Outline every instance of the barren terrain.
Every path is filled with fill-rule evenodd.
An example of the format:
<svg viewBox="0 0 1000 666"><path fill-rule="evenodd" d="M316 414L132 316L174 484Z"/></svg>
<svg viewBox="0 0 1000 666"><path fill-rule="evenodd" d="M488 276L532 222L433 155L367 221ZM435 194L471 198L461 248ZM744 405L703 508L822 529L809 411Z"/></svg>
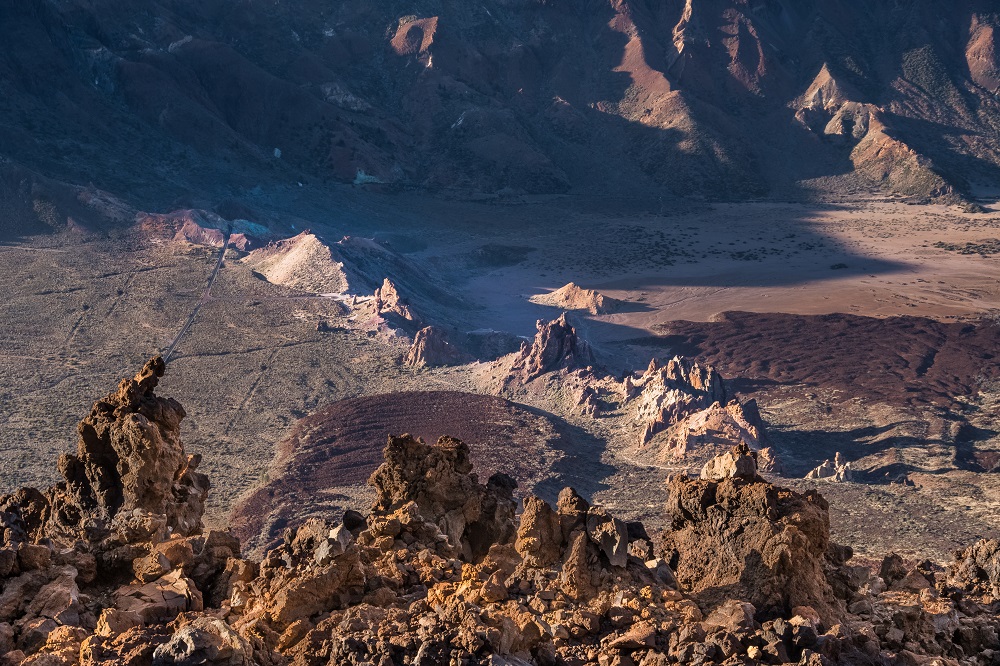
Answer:
<svg viewBox="0 0 1000 666"><path fill-rule="evenodd" d="M620 301L609 315L575 311L571 318L604 366L619 373L680 353L718 364L740 394L757 398L788 477L798 477L839 450L859 473L852 484L817 483L833 502L834 534L850 534L857 548L938 554L1000 529L993 517L1000 495L991 472L1000 457L996 431L995 312L1000 306L995 257L986 250L969 254L953 248L999 236L1000 215L875 199L862 204L693 204L665 211L658 202L627 201L604 213L585 199L529 200L506 206L453 202L407 194L360 196L346 189L338 215L309 225L329 245L346 236L375 239L372 251L343 257L369 257L359 270L395 275L417 318L461 332L489 329L530 337L536 319L554 319L561 310L532 302L570 282ZM409 390L492 391L482 380L484 363L416 371L400 364L409 343L402 334L345 309L343 299L270 283L231 247L210 290L205 289L221 249L158 237L136 230L106 235L73 233L12 239L0 248L4 297L0 303L3 489L48 483L51 469L39 463L74 445L73 419L102 387L174 339L198 304L202 304L174 351L165 385L190 410L184 433L190 449L204 454L206 469L224 484L212 494L209 519L221 523L239 498L266 483L277 443L287 437L297 420L339 399ZM573 413L557 396L526 393L515 398L573 429L577 453L560 464L578 466L579 490L624 514L655 521L666 473L635 454L633 427L615 413L596 419ZM275 237L296 235L302 217L269 218ZM287 205L305 215L315 203L303 196ZM945 534L930 527L929 518L953 525ZM906 515L882 530L879 516Z"/></svg>

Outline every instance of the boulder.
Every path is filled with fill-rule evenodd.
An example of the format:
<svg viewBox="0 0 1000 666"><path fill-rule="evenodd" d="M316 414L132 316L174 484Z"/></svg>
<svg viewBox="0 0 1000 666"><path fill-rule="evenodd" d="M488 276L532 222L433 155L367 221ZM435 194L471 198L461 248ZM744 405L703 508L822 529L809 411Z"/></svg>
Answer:
<svg viewBox="0 0 1000 666"><path fill-rule="evenodd" d="M623 567L627 563L629 541L627 528L625 523L611 515L604 507L594 506L587 511L586 527L588 537L596 544L612 566Z"/></svg>
<svg viewBox="0 0 1000 666"><path fill-rule="evenodd" d="M680 476L670 480L667 512L671 525L662 543L682 589L696 595L703 607L714 608L730 599L741 599L751 604L763 615L787 612L794 606L812 606L829 616L835 612L832 590L824 574L825 556L830 543L828 505L820 495L812 491L804 494L776 486L756 476L752 458L745 447L735 447L732 451L708 463L709 472L699 481Z"/></svg>
<svg viewBox="0 0 1000 666"><path fill-rule="evenodd" d="M202 594L191 579L184 577L182 569L177 569L145 585L135 584L119 588L115 594L115 608L126 613L133 613L139 616L145 624L167 623L177 617L180 613L204 609Z"/></svg>
<svg viewBox="0 0 1000 666"><path fill-rule="evenodd" d="M515 547L527 566L538 567L547 566L559 560L561 556L564 537L561 525L561 516L552 509L549 504L537 497L529 496L523 500L524 507L517 532Z"/></svg>
<svg viewBox="0 0 1000 666"><path fill-rule="evenodd" d="M152 662L153 666L186 666L196 664L216 666L250 666L254 664L254 655L252 646L223 620L203 616L184 626L174 633L168 641L155 649Z"/></svg>
<svg viewBox="0 0 1000 666"><path fill-rule="evenodd" d="M956 553L955 561L948 569L946 578L948 585L971 593L990 594L996 597L1000 597L1000 540L994 539L981 539L971 546Z"/></svg>

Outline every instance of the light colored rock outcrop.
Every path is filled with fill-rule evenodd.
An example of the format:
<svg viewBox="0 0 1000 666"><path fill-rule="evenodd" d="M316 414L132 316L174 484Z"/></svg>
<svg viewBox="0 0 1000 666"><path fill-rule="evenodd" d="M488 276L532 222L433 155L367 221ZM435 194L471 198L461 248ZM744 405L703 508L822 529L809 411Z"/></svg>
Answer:
<svg viewBox="0 0 1000 666"><path fill-rule="evenodd" d="M395 315L409 322L416 322L418 321L410 307L400 295L396 286L389 278L385 278L381 286L374 291L374 306L377 313L383 315Z"/></svg>
<svg viewBox="0 0 1000 666"><path fill-rule="evenodd" d="M840 453L836 452L834 461L827 460L808 473L805 478L807 479L826 480L834 482L849 482L853 480L853 476L850 462L844 461Z"/></svg>
<svg viewBox="0 0 1000 666"><path fill-rule="evenodd" d="M571 282L550 293L535 296L530 299L532 302L559 308L563 310L584 310L593 315L611 314L619 310L622 305L620 301L606 296L594 290L582 288Z"/></svg>
<svg viewBox="0 0 1000 666"><path fill-rule="evenodd" d="M675 357L663 365L652 359L645 373L637 379L627 375L620 390L626 401L626 408L641 427L639 446L645 456L660 462L684 457L693 452L710 455L741 443L754 450L762 449L764 440L764 425L754 400L742 402L728 395L723 378L714 369L680 357Z"/></svg>

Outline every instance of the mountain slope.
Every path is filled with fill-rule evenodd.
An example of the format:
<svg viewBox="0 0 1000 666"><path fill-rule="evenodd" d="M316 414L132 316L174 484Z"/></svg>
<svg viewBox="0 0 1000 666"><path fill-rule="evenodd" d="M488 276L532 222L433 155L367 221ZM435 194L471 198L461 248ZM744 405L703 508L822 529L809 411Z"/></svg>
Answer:
<svg viewBox="0 0 1000 666"><path fill-rule="evenodd" d="M910 196L959 199L979 184L995 184L1000 174L1000 61L994 40L1000 17L986 1L957 0L946 13L929 0L806 2L782 0L620 0L579 2L526 0L388 2L274 3L228 2L35 0L0 7L0 33L8 46L0 59L0 154L47 176L139 196L166 198L191 190L208 195L269 181L385 183L469 192L639 191L735 198L806 189L877 188Z"/></svg>

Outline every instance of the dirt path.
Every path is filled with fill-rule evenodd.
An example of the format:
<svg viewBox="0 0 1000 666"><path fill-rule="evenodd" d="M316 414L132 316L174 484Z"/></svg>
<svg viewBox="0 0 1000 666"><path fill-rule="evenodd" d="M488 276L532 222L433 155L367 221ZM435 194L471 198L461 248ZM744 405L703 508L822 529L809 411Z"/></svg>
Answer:
<svg viewBox="0 0 1000 666"><path fill-rule="evenodd" d="M179 343L194 321L203 305L210 297L212 287L224 262L225 255L229 245L231 236L231 229L228 229L224 243L220 251L218 259L210 275L204 291L201 297L181 329L169 345L163 356L165 363L169 361Z"/></svg>

